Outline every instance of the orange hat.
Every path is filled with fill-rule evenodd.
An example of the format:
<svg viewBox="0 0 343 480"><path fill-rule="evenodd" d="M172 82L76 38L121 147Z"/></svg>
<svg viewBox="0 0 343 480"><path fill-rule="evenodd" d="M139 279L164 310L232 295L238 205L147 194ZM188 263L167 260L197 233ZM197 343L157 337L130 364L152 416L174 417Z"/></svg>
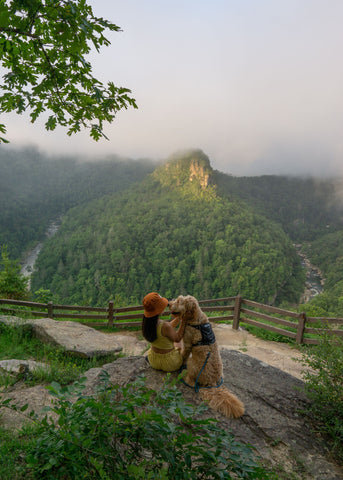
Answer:
<svg viewBox="0 0 343 480"><path fill-rule="evenodd" d="M168 306L169 302L166 298L162 297L157 293L153 292L146 295L143 300L144 314L144 316L148 318L153 316L158 315L163 312L164 309Z"/></svg>

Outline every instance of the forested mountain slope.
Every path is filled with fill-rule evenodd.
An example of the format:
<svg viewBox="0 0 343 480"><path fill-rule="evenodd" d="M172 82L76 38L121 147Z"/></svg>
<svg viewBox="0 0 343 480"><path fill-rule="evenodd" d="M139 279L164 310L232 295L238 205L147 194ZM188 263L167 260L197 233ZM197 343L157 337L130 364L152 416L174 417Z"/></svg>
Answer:
<svg viewBox="0 0 343 480"><path fill-rule="evenodd" d="M13 150L3 147L0 151L0 246L6 244L11 257L19 258L25 248L39 241L46 231L49 220L61 215L73 206L86 203L95 198L99 198L106 194L122 190L144 177L156 167L151 161L125 161L115 157L111 160L92 162L80 162L72 158L58 158L48 159L34 149Z"/></svg>
<svg viewBox="0 0 343 480"><path fill-rule="evenodd" d="M190 293L200 298L211 298L241 294L249 298L268 303L285 300L296 301L301 291L304 278L296 253L289 239L278 225L259 214L239 200L225 197L219 193L208 158L200 150L172 159L149 175L141 182L120 193L110 195L77 207L68 212L58 233L45 244L37 263L37 270L33 278L33 289L48 288L64 302L101 305L114 297L117 304L140 302L146 292L155 290L168 297L173 297L179 294Z"/></svg>
<svg viewBox="0 0 343 480"><path fill-rule="evenodd" d="M319 266L325 278L325 288L324 293L313 299L311 303L307 306L309 314L315 316L333 316L343 317L343 228L341 230L333 233L329 233L318 238L314 241L305 245L304 249L313 262Z"/></svg>
<svg viewBox="0 0 343 480"><path fill-rule="evenodd" d="M320 268L325 280L325 289L323 293L313 298L310 303L301 307L302 311L306 310L310 316L343 316L343 178L329 179L285 177L275 176L249 177L232 177L215 171L215 180L222 195L243 200L257 210L277 222L295 243L302 244L302 249L314 265Z"/></svg>
<svg viewBox="0 0 343 480"><path fill-rule="evenodd" d="M222 195L243 200L266 216L279 223L287 234L296 242L311 241L330 232L334 232L343 228L342 188L342 180L334 179L302 178L280 176L240 177L235 177L216 171L214 177L218 190Z"/></svg>

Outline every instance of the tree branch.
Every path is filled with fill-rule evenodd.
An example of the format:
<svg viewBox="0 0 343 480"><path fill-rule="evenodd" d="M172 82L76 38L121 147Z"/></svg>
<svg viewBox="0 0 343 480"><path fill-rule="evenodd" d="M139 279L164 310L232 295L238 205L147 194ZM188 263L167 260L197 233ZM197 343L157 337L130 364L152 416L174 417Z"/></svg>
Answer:
<svg viewBox="0 0 343 480"><path fill-rule="evenodd" d="M40 38L35 34L29 33L31 32L26 32L20 29L9 27L0 27L0 32L13 33L28 37L35 39L36 39Z"/></svg>

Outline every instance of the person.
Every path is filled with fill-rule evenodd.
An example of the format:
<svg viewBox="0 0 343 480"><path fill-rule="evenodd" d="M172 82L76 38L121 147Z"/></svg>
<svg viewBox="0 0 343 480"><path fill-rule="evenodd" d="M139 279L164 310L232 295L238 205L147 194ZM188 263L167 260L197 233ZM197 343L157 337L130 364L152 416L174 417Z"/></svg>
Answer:
<svg viewBox="0 0 343 480"><path fill-rule="evenodd" d="M185 322L181 320L181 324L178 330L174 329L180 324L180 317L178 316L171 321L162 321L159 317L169 304L169 300L152 291L144 297L143 301L144 313L142 323L142 333L145 339L152 344L148 352L147 357L150 364L154 369L170 372L178 370L182 365L183 361L182 348L182 339L185 327Z"/></svg>

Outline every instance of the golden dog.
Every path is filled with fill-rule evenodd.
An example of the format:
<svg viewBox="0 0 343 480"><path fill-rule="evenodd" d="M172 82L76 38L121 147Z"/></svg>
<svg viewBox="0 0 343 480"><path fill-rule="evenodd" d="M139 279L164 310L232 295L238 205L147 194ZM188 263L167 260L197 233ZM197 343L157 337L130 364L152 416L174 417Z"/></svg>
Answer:
<svg viewBox="0 0 343 480"><path fill-rule="evenodd" d="M187 371L184 382L198 391L199 391L202 399L208 403L210 407L231 418L238 418L244 414L244 404L222 384L223 380L223 367L217 343L210 323L205 313L201 310L197 300L192 296L180 296L169 302L170 311L174 315L179 315L186 323L183 339L184 345L184 361L187 365Z"/></svg>

